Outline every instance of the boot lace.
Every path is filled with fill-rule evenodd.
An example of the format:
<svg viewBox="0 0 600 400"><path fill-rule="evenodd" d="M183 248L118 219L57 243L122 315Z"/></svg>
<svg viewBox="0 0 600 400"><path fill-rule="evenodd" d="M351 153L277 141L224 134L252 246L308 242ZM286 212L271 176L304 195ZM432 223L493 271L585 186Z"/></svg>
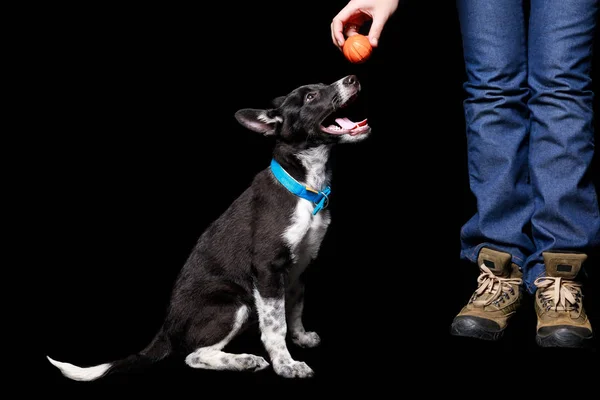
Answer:
<svg viewBox="0 0 600 400"><path fill-rule="evenodd" d="M580 306L582 296L580 288L581 284L558 277L540 277L533 282L538 287L539 297L547 311L553 309L556 311L578 311Z"/></svg>
<svg viewBox="0 0 600 400"><path fill-rule="evenodd" d="M514 290L513 285L521 285L523 279L517 278L504 278L494 275L489 268L482 264L480 267L481 273L478 278L478 287L474 294L472 301L474 305L485 306L495 303L497 305L509 298L509 293L514 295ZM487 293L490 294L483 299L476 299Z"/></svg>

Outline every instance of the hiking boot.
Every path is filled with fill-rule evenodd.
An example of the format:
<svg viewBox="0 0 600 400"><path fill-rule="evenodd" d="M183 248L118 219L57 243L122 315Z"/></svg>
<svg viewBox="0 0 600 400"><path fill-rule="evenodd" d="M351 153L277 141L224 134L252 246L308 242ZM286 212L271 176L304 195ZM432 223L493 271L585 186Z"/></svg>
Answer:
<svg viewBox="0 0 600 400"><path fill-rule="evenodd" d="M536 341L539 346L546 347L567 347L572 348L584 347L591 343L593 334L591 325L582 304L583 295L581 289L581 284L575 280L581 269L583 263L587 258L586 254L543 252L543 256L546 269L546 276L537 278L534 283L537 288L535 298L535 308L537 316L537 328Z"/></svg>
<svg viewBox="0 0 600 400"><path fill-rule="evenodd" d="M519 307L522 297L522 275L518 266L512 263L510 254L482 247L478 257L478 264L481 272L478 278L478 287L468 302L454 319L451 325L451 335L469 337L486 340L497 340L501 338L509 320Z"/></svg>

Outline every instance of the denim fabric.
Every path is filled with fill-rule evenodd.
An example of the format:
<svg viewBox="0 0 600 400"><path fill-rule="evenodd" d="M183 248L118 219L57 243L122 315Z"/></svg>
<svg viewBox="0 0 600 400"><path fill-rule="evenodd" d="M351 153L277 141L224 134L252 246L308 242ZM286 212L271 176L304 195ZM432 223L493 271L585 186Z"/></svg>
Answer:
<svg viewBox="0 0 600 400"><path fill-rule="evenodd" d="M545 251L585 252L600 243L600 216L596 191L589 174L594 150L593 111L593 94L591 88L592 45L598 16L599 0L531 0L528 19L524 7L524 0L457 0L467 78L464 86L466 93L464 108L466 124L468 167L470 187L476 199L477 211L461 229L461 257L475 263L479 251L483 246L510 253L523 272L525 285L531 294L536 290L532 282L546 271L540 254Z"/></svg>

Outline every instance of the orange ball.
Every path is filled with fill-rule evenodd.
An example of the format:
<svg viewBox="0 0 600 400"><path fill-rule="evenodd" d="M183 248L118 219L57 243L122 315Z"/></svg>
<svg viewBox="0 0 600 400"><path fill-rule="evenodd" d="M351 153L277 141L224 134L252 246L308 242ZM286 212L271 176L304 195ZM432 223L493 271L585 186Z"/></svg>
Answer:
<svg viewBox="0 0 600 400"><path fill-rule="evenodd" d="M371 55L372 51L372 47L367 36L359 34L354 35L350 36L345 40L343 47L343 54L350 62L355 63L362 63L366 61Z"/></svg>

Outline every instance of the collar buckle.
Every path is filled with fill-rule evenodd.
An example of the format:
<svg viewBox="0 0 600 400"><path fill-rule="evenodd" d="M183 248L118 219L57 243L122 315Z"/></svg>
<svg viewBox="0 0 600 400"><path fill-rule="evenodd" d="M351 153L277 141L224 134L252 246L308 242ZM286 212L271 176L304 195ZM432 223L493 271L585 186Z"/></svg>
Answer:
<svg viewBox="0 0 600 400"><path fill-rule="evenodd" d="M328 194L330 193L330 189L328 186L327 188L319 193L322 196L319 201L315 202L312 203L315 204L315 208L313 211L313 215L317 214L320 210L327 208L329 204L329 199Z"/></svg>

